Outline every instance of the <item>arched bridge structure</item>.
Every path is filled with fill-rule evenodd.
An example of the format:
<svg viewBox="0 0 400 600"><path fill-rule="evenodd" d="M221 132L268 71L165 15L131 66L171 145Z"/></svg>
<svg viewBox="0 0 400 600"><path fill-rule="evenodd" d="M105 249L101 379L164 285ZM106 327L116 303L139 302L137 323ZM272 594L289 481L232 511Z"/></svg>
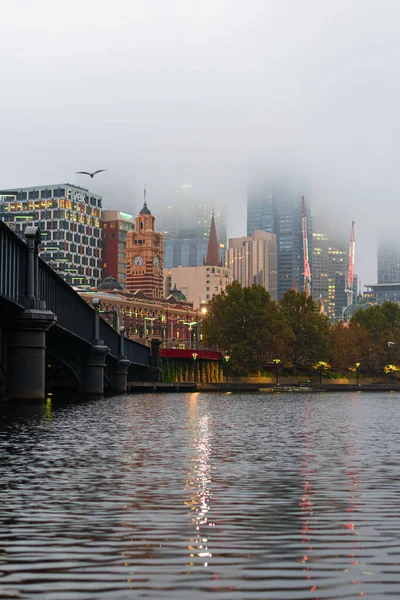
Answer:
<svg viewBox="0 0 400 600"><path fill-rule="evenodd" d="M125 337L100 318L98 310L90 306L39 257L40 231L35 227L26 227L24 242L0 220L0 395L20 399L44 398L45 390L59 386L67 386L91 394L102 394L106 386L116 391L126 391L128 370L130 379L157 378L157 369L159 365L159 347L154 343L151 353L149 348Z"/></svg>

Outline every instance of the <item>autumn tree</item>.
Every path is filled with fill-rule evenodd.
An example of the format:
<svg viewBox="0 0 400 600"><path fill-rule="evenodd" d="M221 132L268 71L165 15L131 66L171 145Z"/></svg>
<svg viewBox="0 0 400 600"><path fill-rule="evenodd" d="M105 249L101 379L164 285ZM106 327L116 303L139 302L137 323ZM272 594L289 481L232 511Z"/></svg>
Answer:
<svg viewBox="0 0 400 600"><path fill-rule="evenodd" d="M370 353L370 342L367 331L358 322L352 322L347 325L340 321L331 326L331 366L342 373L346 373L346 371L357 363L361 363L363 368L368 368L368 364Z"/></svg>
<svg viewBox="0 0 400 600"><path fill-rule="evenodd" d="M298 293L293 290L288 290L279 302L280 313L282 314L292 333L292 338L288 347L288 355L289 361L295 371L298 366L310 366L319 361L329 361L331 348L330 327L327 317L321 313L320 305L313 300L311 296L308 297L304 292Z"/></svg>

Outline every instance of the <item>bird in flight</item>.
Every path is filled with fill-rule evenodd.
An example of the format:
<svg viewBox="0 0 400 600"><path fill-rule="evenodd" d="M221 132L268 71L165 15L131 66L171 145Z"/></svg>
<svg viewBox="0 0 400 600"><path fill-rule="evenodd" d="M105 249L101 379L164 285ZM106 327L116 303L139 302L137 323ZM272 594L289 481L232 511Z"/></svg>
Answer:
<svg viewBox="0 0 400 600"><path fill-rule="evenodd" d="M75 173L80 174L84 174L89 175L92 179L94 176L94 175L98 174L98 173L106 171L108 169L101 169L92 173L83 171L77 172Z"/></svg>

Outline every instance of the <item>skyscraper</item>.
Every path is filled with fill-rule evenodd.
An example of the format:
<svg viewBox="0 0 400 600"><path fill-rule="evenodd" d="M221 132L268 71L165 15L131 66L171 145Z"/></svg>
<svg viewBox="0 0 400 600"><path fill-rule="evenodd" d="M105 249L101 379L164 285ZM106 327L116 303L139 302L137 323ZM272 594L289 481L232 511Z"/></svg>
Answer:
<svg viewBox="0 0 400 600"><path fill-rule="evenodd" d="M386 230L385 233L380 235L378 241L377 283L381 284L400 283L400 239L397 232L390 231Z"/></svg>
<svg viewBox="0 0 400 600"><path fill-rule="evenodd" d="M102 197L92 193L87 189L70 184L53 185L24 188L16 188L0 191L0 218L22 238L27 225L35 225L41 230L42 240L40 256L46 262L62 277L69 283L75 285L86 284L96 286L101 277L102 261L102 241L101 237Z"/></svg>
<svg viewBox="0 0 400 600"><path fill-rule="evenodd" d="M250 237L230 238L228 244L228 248L226 252L226 266L231 270L233 278L239 282L243 287L250 286L255 283L263 287L270 293L272 300L277 300L277 252L276 235L259 230L255 230Z"/></svg>
<svg viewBox="0 0 400 600"><path fill-rule="evenodd" d="M302 209L301 198L303 194L301 187L296 181L288 178L276 178L270 177L250 187L248 198L247 215L248 224L247 229L248 236L255 230L261 230L276 234L277 240L278 262L278 298L282 297L286 291L296 286L298 290L304 290L304 266L302 228ZM312 266L312 224L310 207L306 197L307 223L307 234L309 253L309 261Z"/></svg>
<svg viewBox="0 0 400 600"><path fill-rule="evenodd" d="M170 239L164 240L164 268L168 268L168 269L180 266L186 267L191 266L202 266L207 253L208 243L208 238L189 238L187 239ZM225 252L224 248L219 247L220 260L224 264L225 256Z"/></svg>
<svg viewBox="0 0 400 600"><path fill-rule="evenodd" d="M346 276L348 261L348 254L345 250L333 245L325 233L313 233L313 256L312 279L312 294L314 299L321 302L325 314L330 318L341 318L347 305L346 282Z"/></svg>
<svg viewBox="0 0 400 600"><path fill-rule="evenodd" d="M220 244L226 247L227 233L226 216L223 210L217 206L215 208L211 203L199 202L192 199L181 203L171 204L159 208L157 212L157 219L159 224L159 228L162 233L165 240L172 239L209 239L209 225L212 215L214 214L217 236Z"/></svg>

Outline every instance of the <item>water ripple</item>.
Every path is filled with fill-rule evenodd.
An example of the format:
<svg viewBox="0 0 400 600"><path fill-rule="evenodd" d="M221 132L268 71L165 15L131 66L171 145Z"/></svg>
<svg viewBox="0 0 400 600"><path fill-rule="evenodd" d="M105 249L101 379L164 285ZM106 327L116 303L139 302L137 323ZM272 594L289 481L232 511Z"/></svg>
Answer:
<svg viewBox="0 0 400 600"><path fill-rule="evenodd" d="M399 395L357 393L313 395L236 395L208 394L123 396L94 401L59 402L49 397L43 407L7 408L0 417L0 598L39 598L55 600L81 600L138 598L190 600L206 597L231 600L330 599L400 597L400 470L398 460Z"/></svg>

